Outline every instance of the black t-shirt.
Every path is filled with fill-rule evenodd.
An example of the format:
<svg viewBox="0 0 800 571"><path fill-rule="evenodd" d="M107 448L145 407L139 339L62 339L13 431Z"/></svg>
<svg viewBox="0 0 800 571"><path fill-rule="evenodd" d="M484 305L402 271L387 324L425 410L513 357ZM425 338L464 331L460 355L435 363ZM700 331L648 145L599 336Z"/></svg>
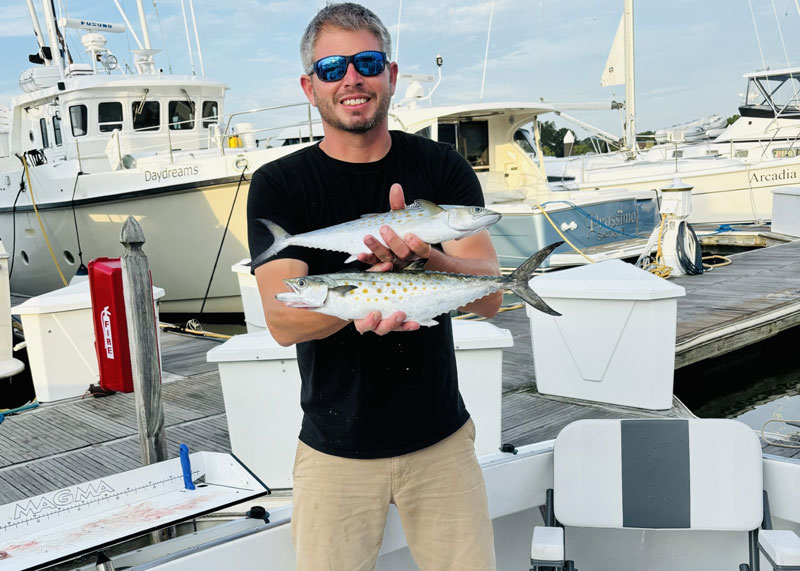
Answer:
<svg viewBox="0 0 800 571"><path fill-rule="evenodd" d="M438 325L413 332L396 332L385 335L359 334L352 323L325 339L299 343L296 347L302 384L301 405L304 412L300 440L323 453L352 458L380 458L404 454L432 445L456 431L469 417L458 390L451 321L446 315L437 317ZM471 167L450 146L394 130L389 154L374 163L346 163L327 156L316 144L260 167L252 177L248 200L248 230L251 259L263 252L273 241L268 231L254 219L268 218L293 235L356 219L363 214L389 211L389 187L394 183L401 183L407 205L419 197L438 204L483 205L482 189ZM290 245L273 258L293 258L307 262L310 275L366 269L359 261L344 265L347 254Z"/></svg>

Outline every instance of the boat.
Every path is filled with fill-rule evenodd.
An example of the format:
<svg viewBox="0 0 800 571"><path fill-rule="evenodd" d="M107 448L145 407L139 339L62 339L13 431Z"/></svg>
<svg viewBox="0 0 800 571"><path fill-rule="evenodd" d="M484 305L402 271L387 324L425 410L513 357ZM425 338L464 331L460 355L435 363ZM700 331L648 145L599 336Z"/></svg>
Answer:
<svg viewBox="0 0 800 571"><path fill-rule="evenodd" d="M450 144L472 165L481 184L487 207L502 214L503 218L489 229L502 267L515 268L531 254L546 245L566 238L571 243L560 246L555 252L580 250L648 237L660 220L658 210L659 191L655 187L634 191L623 189L599 192L555 190L543 164L534 159L537 142L522 126L538 122L540 117L560 112L563 108L541 103L509 101L433 106L426 106L407 99L395 105L390 113L390 126ZM550 266L547 259L542 267Z"/></svg>
<svg viewBox="0 0 800 571"><path fill-rule="evenodd" d="M566 157L544 162L555 189L595 192L621 188L632 190L663 188L676 176L692 187L693 211L689 221L693 223L764 223L772 218L772 190L785 186L797 184L800 176L800 107L796 96L800 80L800 68L769 69L744 74L747 84L737 120L726 126L727 121L715 115L655 132L656 146L642 148L635 136L635 100L633 60L633 0L625 0L625 9L617 38L622 33L625 40L616 41L609 58L619 78L608 85L626 83L626 133L622 150L601 154ZM624 63L620 50L625 46ZM631 73L622 73L629 65Z"/></svg>
<svg viewBox="0 0 800 571"><path fill-rule="evenodd" d="M252 117L274 117L275 130L288 126L281 117L298 110L310 114L309 104L283 105L232 113L225 110L225 96L228 86L205 76L203 72L192 75L174 75L158 70L142 16L143 42L133 51L134 69L123 69L107 46L106 34L133 30L123 12L127 26L87 19L62 18L57 24L50 1L42 3L46 35L42 34L37 11L27 2L40 50L28 59L35 65L20 75L21 94L0 112L0 236L10 252L10 282L13 293L31 296L65 286L92 258L121 255L120 228L129 214L140 222L148 241L144 246L155 282L163 286L167 293L161 307L165 313L230 313L242 311L237 284L228 271L215 271L247 255L245 206L250 177L258 167L309 142L278 148L261 144L273 131L253 128ZM82 30L81 43L92 64L71 63L61 30Z"/></svg>

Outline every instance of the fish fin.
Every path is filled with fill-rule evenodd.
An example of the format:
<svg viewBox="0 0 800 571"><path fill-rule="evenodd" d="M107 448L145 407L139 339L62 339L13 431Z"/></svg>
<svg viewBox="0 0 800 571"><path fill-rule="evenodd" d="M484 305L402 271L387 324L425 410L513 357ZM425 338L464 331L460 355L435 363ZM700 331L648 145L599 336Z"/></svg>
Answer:
<svg viewBox="0 0 800 571"><path fill-rule="evenodd" d="M344 261L345 265L358 260L356 259L358 259L356 255L351 255Z"/></svg>
<svg viewBox="0 0 800 571"><path fill-rule="evenodd" d="M360 218L365 218L374 217L379 215L383 213L367 213L365 214L360 215Z"/></svg>
<svg viewBox="0 0 800 571"><path fill-rule="evenodd" d="M256 219L269 231L273 238L273 243L265 250L254 259L244 265L251 267L258 265L273 256L286 247L286 243L292 236L279 225L267 219Z"/></svg>
<svg viewBox="0 0 800 571"><path fill-rule="evenodd" d="M419 272L424 271L424 267L427 262L427 259L419 259L412 262L403 268L399 271L408 272Z"/></svg>
<svg viewBox="0 0 800 571"><path fill-rule="evenodd" d="M429 327L438 325L438 322L434 319L429 319L421 321L417 321L418 324L422 326Z"/></svg>
<svg viewBox="0 0 800 571"><path fill-rule="evenodd" d="M414 204L415 204L426 212L430 214L438 214L446 210L432 202L427 200L421 199L416 199Z"/></svg>
<svg viewBox="0 0 800 571"><path fill-rule="evenodd" d="M344 295L357 288L357 286L351 285L342 285L338 286L328 289L329 293L335 293L339 295Z"/></svg>
<svg viewBox="0 0 800 571"><path fill-rule="evenodd" d="M560 241L549 245L537 252L520 265L517 269L512 272L509 278L511 290L522 299L536 309L553 316L560 316L561 314L555 311L538 296L530 287L528 283L533 272L556 248L564 243Z"/></svg>

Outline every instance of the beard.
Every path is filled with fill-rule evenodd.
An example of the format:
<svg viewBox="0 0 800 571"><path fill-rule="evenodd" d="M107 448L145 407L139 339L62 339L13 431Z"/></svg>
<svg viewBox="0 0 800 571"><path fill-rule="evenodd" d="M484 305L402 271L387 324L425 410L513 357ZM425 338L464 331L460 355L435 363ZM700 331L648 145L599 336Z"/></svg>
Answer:
<svg viewBox="0 0 800 571"><path fill-rule="evenodd" d="M329 99L319 98L315 89L312 87L314 97L317 104L318 111L324 122L337 129L351 133L358 134L362 134L368 132L383 122L388 115L391 98L388 94L380 98L377 108L371 117L364 115L351 117L348 121L344 120L337 116L336 112L337 104ZM371 99L376 99L376 94L370 94Z"/></svg>

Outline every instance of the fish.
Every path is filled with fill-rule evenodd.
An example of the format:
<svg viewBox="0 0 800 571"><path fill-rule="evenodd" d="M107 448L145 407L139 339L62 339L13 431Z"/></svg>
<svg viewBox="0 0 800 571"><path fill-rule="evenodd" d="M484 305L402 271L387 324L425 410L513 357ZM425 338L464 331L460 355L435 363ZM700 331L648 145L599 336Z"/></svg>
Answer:
<svg viewBox="0 0 800 571"><path fill-rule="evenodd" d="M410 232L431 245L454 239L460 239L480 232L498 221L502 215L483 207L450 205L441 207L427 200L418 199L406 208L382 213L365 215L358 219L301 234L291 235L279 225L268 219L257 219L273 235L273 244L246 265L255 266L270 258L288 246L293 245L343 252L350 254L345 263L355 261L359 253L373 253L364 245L363 238L370 233L385 246L378 230L384 225L389 225L400 237Z"/></svg>
<svg viewBox="0 0 800 571"><path fill-rule="evenodd" d="M289 307L307 309L347 320L362 319L373 311L379 311L383 317L399 311L406 313L406 321L414 321L423 326L433 326L437 324L434 318L499 290L509 289L531 306L554 317L561 315L542 300L530 287L528 283L535 269L563 242L559 241L543 248L525 261L508 276L492 276L413 270L382 272L346 272L289 278L282 280L292 291L276 293L276 299Z"/></svg>

